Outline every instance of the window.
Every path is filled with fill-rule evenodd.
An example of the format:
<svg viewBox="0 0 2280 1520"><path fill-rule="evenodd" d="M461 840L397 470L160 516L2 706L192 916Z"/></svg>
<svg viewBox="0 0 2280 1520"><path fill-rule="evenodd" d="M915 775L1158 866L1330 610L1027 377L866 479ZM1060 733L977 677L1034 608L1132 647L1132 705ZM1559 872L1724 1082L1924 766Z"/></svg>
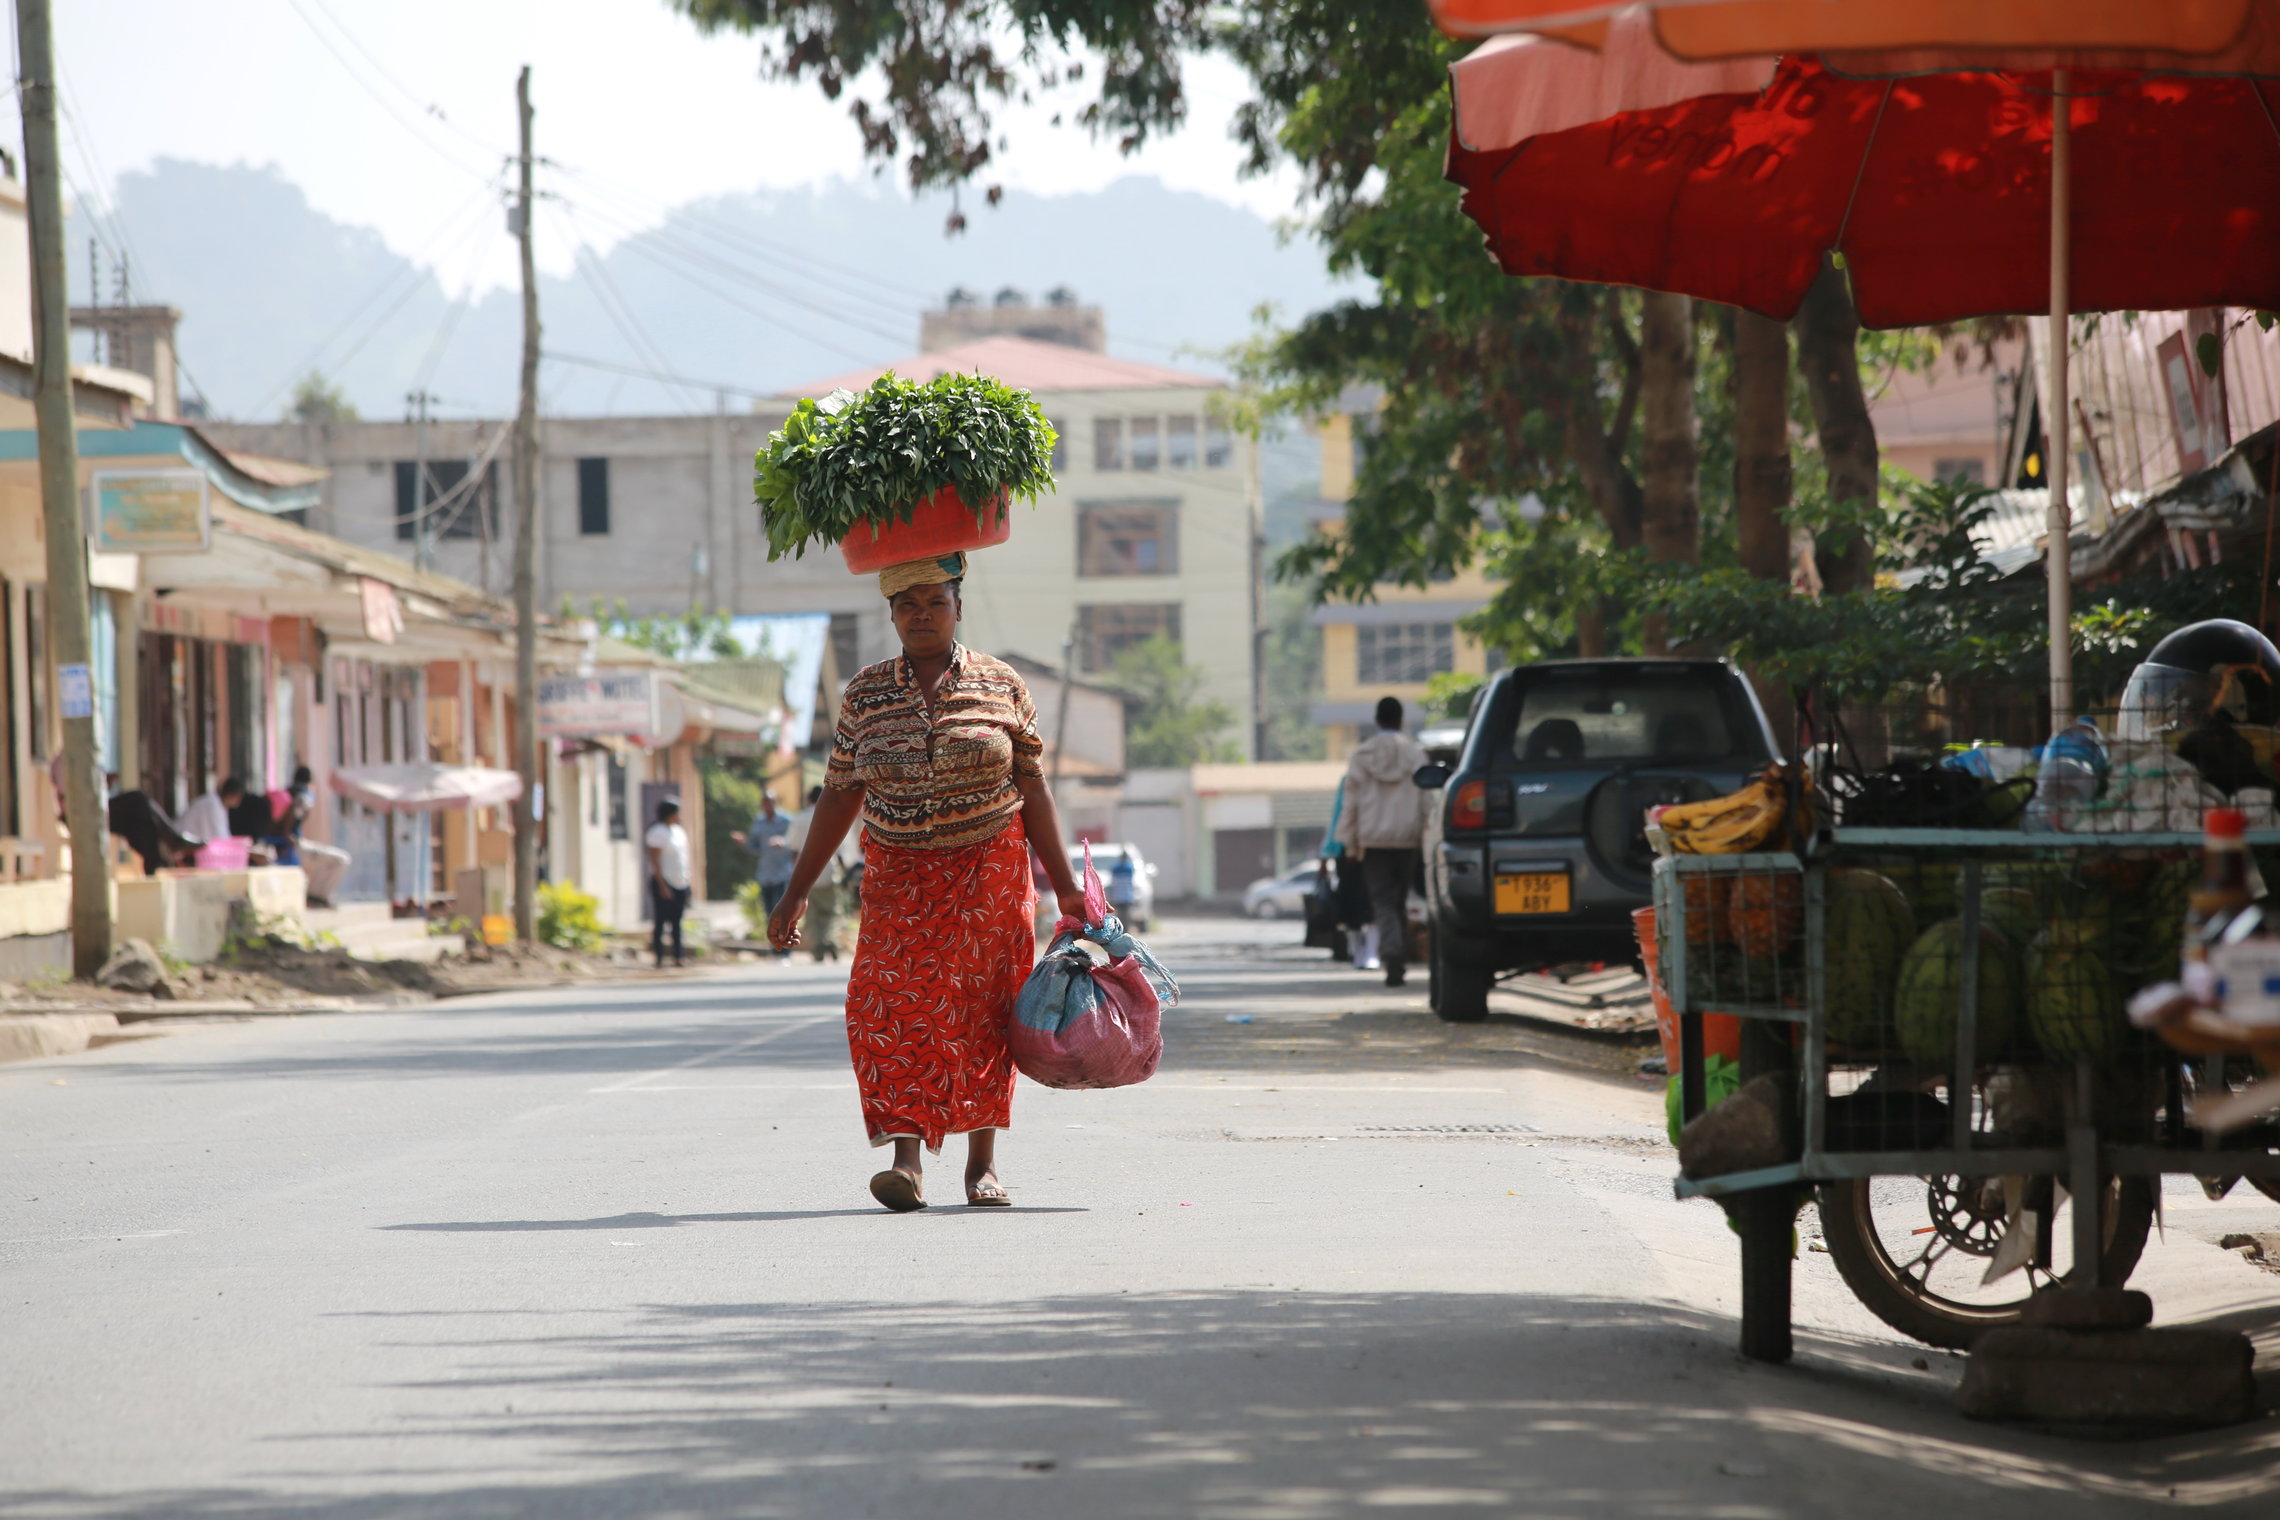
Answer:
<svg viewBox="0 0 2280 1520"><path fill-rule="evenodd" d="M627 768L623 760L613 753L607 757L608 837L613 840L624 840L630 837L627 803Z"/></svg>
<svg viewBox="0 0 2280 1520"><path fill-rule="evenodd" d="M1078 574L1092 577L1177 574L1178 570L1177 509L1174 502L1130 504L1088 504L1080 506L1078 542Z"/></svg>
<svg viewBox="0 0 2280 1520"><path fill-rule="evenodd" d="M1226 468L1232 463L1233 449L1231 433L1225 422L1217 417L1207 417L1205 421L1205 467L1212 469Z"/></svg>
<svg viewBox="0 0 2280 1520"><path fill-rule="evenodd" d="M1101 471L1117 471L1124 469L1125 463L1122 420L1114 418L1096 418L1094 422L1095 446L1095 469Z"/></svg>
<svg viewBox="0 0 2280 1520"><path fill-rule="evenodd" d="M609 462L607 458L589 457L577 460L577 492L580 535L585 536L607 536L611 531Z"/></svg>
<svg viewBox="0 0 2280 1520"><path fill-rule="evenodd" d="M1084 669L1094 673L1109 668L1119 653L1159 635L1177 642L1181 637L1181 607L1178 603L1165 604L1131 604L1083 606L1079 610L1080 661Z"/></svg>
<svg viewBox="0 0 2280 1520"><path fill-rule="evenodd" d="M480 481L472 490L463 489L469 474L469 462L461 460L429 460L425 466L425 488L423 492L418 461L395 462L395 536L408 542L420 538L419 526L424 513L428 540L497 538L497 467L495 461L487 465Z"/></svg>
<svg viewBox="0 0 2280 1520"><path fill-rule="evenodd" d="M1358 682L1369 685L1405 685L1426 683L1433 675L1453 670L1453 623L1364 624L1357 627Z"/></svg>
<svg viewBox="0 0 2280 1520"><path fill-rule="evenodd" d="M1650 669L1598 669L1546 670L1528 674L1521 682L1511 730L1502 736L1505 759L1526 762L1589 760L1711 761L1736 755L1737 715L1730 690L1695 669Z"/></svg>
<svg viewBox="0 0 2280 1520"><path fill-rule="evenodd" d="M1049 423L1056 435L1049 467L1058 474L1067 471L1069 455L1068 423L1065 418L1048 418Z"/></svg>
<svg viewBox="0 0 2280 1520"><path fill-rule="evenodd" d="M1941 458L1934 461L1934 480L1969 487L1979 487L1985 484L1985 461L1978 457Z"/></svg>
<svg viewBox="0 0 2280 1520"><path fill-rule="evenodd" d="M1156 471L1161 465L1160 432L1159 419L1152 417L1129 419L1129 465L1133 471Z"/></svg>
<svg viewBox="0 0 2280 1520"><path fill-rule="evenodd" d="M1197 465L1196 434L1196 419L1192 416L1173 416L1165 419L1165 467L1172 470L1193 470Z"/></svg>

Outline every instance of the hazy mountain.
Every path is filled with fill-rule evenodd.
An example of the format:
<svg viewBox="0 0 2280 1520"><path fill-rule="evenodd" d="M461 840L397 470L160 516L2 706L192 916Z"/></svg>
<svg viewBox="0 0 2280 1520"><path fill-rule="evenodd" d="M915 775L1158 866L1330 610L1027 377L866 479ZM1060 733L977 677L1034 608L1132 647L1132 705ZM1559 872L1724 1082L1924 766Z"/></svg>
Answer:
<svg viewBox="0 0 2280 1520"><path fill-rule="evenodd" d="M1311 242L1283 242L1266 220L1207 197L1128 177L1090 194L1044 197L1011 193L999 208L971 206L965 234L946 239L942 200L913 203L877 184L725 196L646 218L618 192L569 180L541 213L540 238L568 242L580 225L649 225L567 279L541 280L546 350L695 378L680 388L555 362L543 370L548 412L632 414L712 409L714 384L766 393L915 350L918 312L958 284L987 294L1009 285L1036 295L1063 284L1105 310L1111 351L1135 359L1212 371L1205 354L1242 338L1262 302L1295 316L1340 294ZM392 252L374 231L333 221L273 169L161 160L152 170L121 176L114 199L134 259L135 295L182 309L181 351L190 379L218 416L251 419L277 416L295 379L313 369L341 385L365 416L402 416L407 392L424 385L451 415L512 409L519 347L519 296L499 289L461 306L449 301L434 271ZM447 268L469 257L480 237L507 237L500 212L478 206L436 255ZM74 237L74 277L89 278L84 241Z"/></svg>

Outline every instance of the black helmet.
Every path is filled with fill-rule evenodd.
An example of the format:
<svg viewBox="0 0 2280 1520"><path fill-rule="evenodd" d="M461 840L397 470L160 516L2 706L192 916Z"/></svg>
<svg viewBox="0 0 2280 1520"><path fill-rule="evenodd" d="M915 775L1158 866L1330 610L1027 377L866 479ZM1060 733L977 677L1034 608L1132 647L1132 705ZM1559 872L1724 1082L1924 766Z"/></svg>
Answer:
<svg viewBox="0 0 2280 1520"><path fill-rule="evenodd" d="M2214 619L2185 626L2162 639L2133 673L2124 691L2115 727L2118 738L2161 742L2195 765L2210 782L2229 795L2242 787L2272 787L2274 780L2236 729L2280 727L2280 651L2258 630L2234 620Z"/></svg>

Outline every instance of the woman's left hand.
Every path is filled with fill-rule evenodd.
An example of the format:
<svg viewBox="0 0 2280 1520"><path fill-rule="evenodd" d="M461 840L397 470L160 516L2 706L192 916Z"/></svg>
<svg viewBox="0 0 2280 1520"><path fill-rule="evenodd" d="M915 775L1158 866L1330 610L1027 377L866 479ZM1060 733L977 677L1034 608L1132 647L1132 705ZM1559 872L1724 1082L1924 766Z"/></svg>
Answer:
<svg viewBox="0 0 2280 1520"><path fill-rule="evenodd" d="M1056 890L1055 897L1063 916L1083 922L1089 923L1083 891L1079 887L1066 890Z"/></svg>

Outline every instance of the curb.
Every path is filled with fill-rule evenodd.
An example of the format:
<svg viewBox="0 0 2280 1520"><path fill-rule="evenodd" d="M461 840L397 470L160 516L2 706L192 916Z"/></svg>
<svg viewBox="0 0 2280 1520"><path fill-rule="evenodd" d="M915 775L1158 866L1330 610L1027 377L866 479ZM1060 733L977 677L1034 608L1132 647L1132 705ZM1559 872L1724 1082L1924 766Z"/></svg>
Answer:
<svg viewBox="0 0 2280 1520"><path fill-rule="evenodd" d="M112 1013L54 1013L0 1016L0 1062L45 1058L80 1053L101 1036L117 1034L120 1020Z"/></svg>

